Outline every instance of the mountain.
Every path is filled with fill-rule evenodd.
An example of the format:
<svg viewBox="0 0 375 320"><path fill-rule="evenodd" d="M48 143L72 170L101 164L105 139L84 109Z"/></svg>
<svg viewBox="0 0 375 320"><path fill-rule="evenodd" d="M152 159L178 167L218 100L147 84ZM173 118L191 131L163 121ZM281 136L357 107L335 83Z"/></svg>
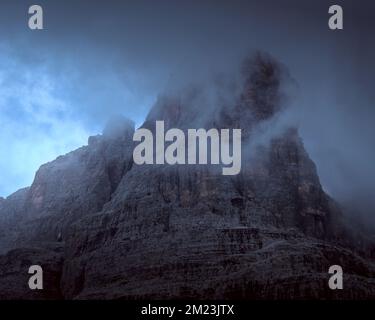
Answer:
<svg viewBox="0 0 375 320"><path fill-rule="evenodd" d="M260 142L258 136L288 105L283 86L288 77L285 67L267 55L259 53L245 60L242 66L241 85L235 87L218 77L216 106L203 105L208 91L195 87L159 97L142 127L154 131L155 120L164 120L167 128L240 128L243 132L242 168L239 175L224 177L215 165L137 165L132 162L134 123L118 116L108 124L102 135L89 138L88 145L44 165L37 172L31 187L18 191L6 199L0 199L0 299L132 299L143 298L162 299L185 298L212 299L375 299L375 244L348 225L338 204L325 193L319 181L315 165L308 155L296 128L288 127ZM44 272L44 290L31 291L28 287L28 266L40 264ZM330 265L340 265L344 272L344 290L331 290L328 286Z"/></svg>

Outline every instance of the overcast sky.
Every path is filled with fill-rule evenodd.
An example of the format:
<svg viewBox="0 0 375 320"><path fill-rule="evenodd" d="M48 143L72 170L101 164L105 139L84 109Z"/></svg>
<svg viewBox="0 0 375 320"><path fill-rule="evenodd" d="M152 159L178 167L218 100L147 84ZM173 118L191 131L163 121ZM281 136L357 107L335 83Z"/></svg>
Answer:
<svg viewBox="0 0 375 320"><path fill-rule="evenodd" d="M268 52L285 65L298 85L298 91L291 105L291 117L298 124L308 152L317 165L323 186L327 192L341 201L361 206L372 214L375 203L375 169L374 127L375 113L374 63L375 1L333 1L344 9L344 31L328 30L328 9L332 1L289 1L285 0L239 1L162 1L104 1L54 0L42 1L2 0L0 7L0 196L6 196L22 187L30 185L36 171L40 165L85 144L89 135L100 133L106 120L113 114L121 113L141 124L158 93L165 91L171 82L187 82L201 77L213 70L231 70L248 51L259 49ZM28 30L28 6L39 3L43 7L45 30L35 31Z"/></svg>

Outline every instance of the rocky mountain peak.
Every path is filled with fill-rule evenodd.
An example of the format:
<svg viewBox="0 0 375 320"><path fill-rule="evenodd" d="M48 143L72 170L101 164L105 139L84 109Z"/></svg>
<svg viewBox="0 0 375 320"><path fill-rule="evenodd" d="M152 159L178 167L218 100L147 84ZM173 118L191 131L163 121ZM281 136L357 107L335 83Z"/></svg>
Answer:
<svg viewBox="0 0 375 320"><path fill-rule="evenodd" d="M358 237L349 233L338 205L325 193L320 184L315 165L308 155L296 130L291 128L244 153L243 168L237 176L224 176L206 165L179 166L135 165L132 159L134 123L121 117L117 117L106 126L102 136L89 137L89 144L42 166L38 171L31 187L20 191L0 202L0 239L2 256L0 256L0 291L3 297L32 299L43 298L73 299L150 298L247 299L254 298L275 299L291 295L296 298L359 298L375 296L374 276L375 272L373 257L364 251ZM271 119L284 108L282 86L284 68L269 56L257 54L243 63L243 79L242 94L233 94L233 104L219 103L217 108L204 107L204 90L193 89L179 96L161 96L148 115L143 127L153 129L156 120L166 120L167 127L186 128L202 127L239 128L244 130L246 139L255 140L256 126ZM41 294L16 286L25 280L25 266L21 263L45 265L46 281L45 286L52 289ZM339 263L346 271L346 290L340 294L326 289L328 266Z"/></svg>

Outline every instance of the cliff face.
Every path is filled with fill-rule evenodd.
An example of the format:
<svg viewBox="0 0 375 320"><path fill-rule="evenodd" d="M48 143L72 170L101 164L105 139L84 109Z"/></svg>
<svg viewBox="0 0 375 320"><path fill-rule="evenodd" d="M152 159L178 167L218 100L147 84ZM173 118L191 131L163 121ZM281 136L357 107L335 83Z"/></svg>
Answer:
<svg viewBox="0 0 375 320"><path fill-rule="evenodd" d="M48 241L55 241L60 237L64 238L66 231L73 222L87 214L100 211L104 204L108 202L124 174L132 167L132 148L127 143L132 140L135 125L124 119L121 125L123 129L112 132L109 128L104 132L103 136L90 137L88 146L79 149L40 167L30 188L20 190L5 200L3 204L1 217L3 230L2 234L8 241L12 238L14 248L27 244ZM6 236L10 228L18 229L12 235ZM3 244L0 248L5 252L6 248ZM118 122L110 125L115 128Z"/></svg>
<svg viewBox="0 0 375 320"><path fill-rule="evenodd" d="M121 118L110 124L101 136L91 137L88 145L41 167L31 187L19 191L5 200L0 200L0 235L2 255L0 259L0 297L32 299L43 298L183 298L321 298L375 298L374 261L366 251L369 245L354 237L344 225L340 208L323 192L314 164L306 152L296 129L290 128L261 145L249 147L256 138L257 127L274 117L285 107L281 84L284 74L282 68L271 58L259 54L244 63L242 92L231 106L223 104L207 117L202 117L201 107L181 98L161 97L151 111L143 126L152 129L156 120L164 120L167 127L186 128L197 122L199 127L243 128L243 154L241 174L234 176L223 176L217 167L199 165L187 166L134 165L132 159L134 126ZM45 288L50 288L42 293L27 290L27 264L41 264L46 272ZM342 265L345 275L344 290L331 291L328 287L328 267L335 264Z"/></svg>

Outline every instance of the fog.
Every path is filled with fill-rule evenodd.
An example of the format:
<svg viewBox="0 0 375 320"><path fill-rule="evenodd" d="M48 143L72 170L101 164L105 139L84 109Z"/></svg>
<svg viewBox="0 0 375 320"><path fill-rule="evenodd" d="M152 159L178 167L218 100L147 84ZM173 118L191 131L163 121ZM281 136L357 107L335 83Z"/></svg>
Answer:
<svg viewBox="0 0 375 320"><path fill-rule="evenodd" d="M296 87L283 120L298 125L306 148L317 166L323 187L332 196L355 213L375 224L374 210L375 150L373 146L375 110L374 105L375 45L373 40L375 7L374 1L335 1L344 7L344 30L334 31L327 28L329 1L163 1L37 1L44 9L45 30L31 31L27 26L29 1L8 1L1 2L0 19L0 139L0 196L6 196L20 188L31 184L35 172L40 165L85 144L89 135L100 132L111 115L121 113L140 125L159 94L208 78L215 72L233 73L246 53L259 49L268 52L287 67Z"/></svg>

